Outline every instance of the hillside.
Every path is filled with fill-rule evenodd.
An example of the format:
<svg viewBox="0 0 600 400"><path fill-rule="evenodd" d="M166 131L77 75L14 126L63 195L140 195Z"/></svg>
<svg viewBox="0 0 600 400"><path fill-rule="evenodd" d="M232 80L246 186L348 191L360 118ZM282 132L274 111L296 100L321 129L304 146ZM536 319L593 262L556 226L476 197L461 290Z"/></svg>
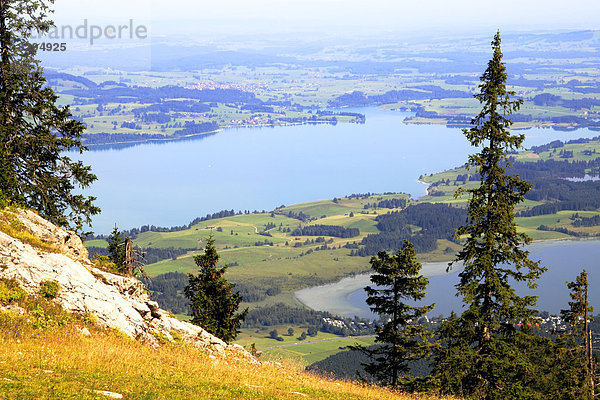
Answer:
<svg viewBox="0 0 600 400"><path fill-rule="evenodd" d="M257 399L294 399L299 398L328 399L407 399L412 398L375 387L366 387L342 381L336 381L305 373L292 365L276 363L261 363L239 346L227 345L194 325L179 321L150 301L145 287L135 279L109 273L90 262L79 238L73 233L57 228L30 211L5 209L0 213L0 339L0 394L7 399L30 398L46 399L81 398L223 399L228 398Z"/></svg>

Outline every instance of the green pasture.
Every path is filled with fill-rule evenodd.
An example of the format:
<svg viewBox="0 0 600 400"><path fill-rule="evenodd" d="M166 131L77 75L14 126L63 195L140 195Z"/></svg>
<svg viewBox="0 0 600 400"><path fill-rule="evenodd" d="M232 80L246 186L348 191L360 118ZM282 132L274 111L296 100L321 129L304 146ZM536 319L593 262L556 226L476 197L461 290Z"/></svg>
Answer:
<svg viewBox="0 0 600 400"><path fill-rule="evenodd" d="M235 343L239 344L248 349L253 342L257 350L262 351L261 359L268 359L289 358L296 359L304 365L308 365L326 358L347 348L347 346L356 344L368 346L374 344L374 337L343 337L329 333L319 332L313 337L308 336L304 341L299 341L297 338L305 329L299 326L289 326L286 325L282 326L270 327L263 329L242 329L242 333L238 337ZM269 337L269 332L276 328L283 341L276 340ZM294 333L291 337L286 334L289 327L294 328ZM278 347L280 346L286 346L269 350L263 350L273 347Z"/></svg>
<svg viewBox="0 0 600 400"><path fill-rule="evenodd" d="M209 220L197 224L186 230L174 232L146 232L139 234L134 243L143 248L149 247L164 248L172 247L187 248L196 248L200 249L204 247L205 240L210 234L214 235L217 248L254 246L255 242L262 242L266 240L275 244L283 244L289 240L284 233L278 231L279 227L294 229L299 225L300 221L280 215L260 214L249 214ZM277 226L268 231L274 236L270 237L257 234L265 231L266 225L270 223Z"/></svg>
<svg viewBox="0 0 600 400"><path fill-rule="evenodd" d="M347 338L316 343L306 343L278 349L268 350L263 353L265 359L276 358L290 358L299 359L308 365L326 358L346 349L350 345L362 345L369 346L374 344L374 338Z"/></svg>

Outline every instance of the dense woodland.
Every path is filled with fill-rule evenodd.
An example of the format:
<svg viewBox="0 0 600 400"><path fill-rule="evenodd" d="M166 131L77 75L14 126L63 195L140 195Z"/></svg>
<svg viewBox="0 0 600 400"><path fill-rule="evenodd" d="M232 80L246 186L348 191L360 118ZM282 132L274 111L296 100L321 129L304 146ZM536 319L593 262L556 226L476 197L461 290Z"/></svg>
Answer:
<svg viewBox="0 0 600 400"><path fill-rule="evenodd" d="M363 364L367 364L369 360L366 355L358 351L344 350L328 357L323 360L314 363L306 367L306 370L316 372L328 376L332 376L339 379L345 379L361 381L366 380L372 382L374 378L365 371ZM431 373L431 363L426 360L413 361L408 363L409 369L408 374L414 377L424 377ZM378 345L373 345L369 349L375 349Z"/></svg>
<svg viewBox="0 0 600 400"><path fill-rule="evenodd" d="M529 181L532 185L532 190L527 194L527 198L533 200L550 201L544 204L535 206L528 210L518 213L518 216L523 217L552 214L562 210L585 211L595 210L600 208L600 182L596 181L592 181L574 182L562 179L538 179Z"/></svg>
<svg viewBox="0 0 600 400"><path fill-rule="evenodd" d="M309 225L307 226L301 227L294 230L291 233L292 236L329 236L343 238L351 238L359 235L360 233L359 229L355 228L345 228L340 226L330 225Z"/></svg>
<svg viewBox="0 0 600 400"><path fill-rule="evenodd" d="M188 252L197 249L187 248L176 248L172 247L164 248L155 248L151 247L147 248L140 248L136 246L133 248L140 251L143 255L143 262L146 264L150 264L169 259L175 259L179 256L186 254ZM108 256L109 252L106 248L102 247L89 246L87 249L91 260L95 255Z"/></svg>
<svg viewBox="0 0 600 400"><path fill-rule="evenodd" d="M332 107L361 107L375 105L392 104L400 101L413 100L453 98L469 98L473 96L470 93L457 90L449 90L433 85L421 85L410 89L392 90L380 95L367 95L363 92L359 91L354 91L350 93L341 95L331 100L328 104Z"/></svg>
<svg viewBox="0 0 600 400"><path fill-rule="evenodd" d="M132 101L146 104L151 103L160 103L164 100L171 99L191 99L205 103L228 103L261 104L261 100L256 98L254 94L249 92L236 89L205 89L201 90L189 89L177 86L164 86L156 88L141 86L128 86L124 84L117 84L108 88L97 86L84 89L75 89L67 90L63 93L72 95L76 97L74 104L97 104L120 103L131 103Z"/></svg>
<svg viewBox="0 0 600 400"><path fill-rule="evenodd" d="M454 207L444 204L421 203L415 205L411 205L402 210L381 215L376 218L378 229L382 232L375 234L371 234L367 236L359 243L363 246L353 250L352 255L363 256L375 255L380 251L397 249L401 247L404 240L410 240L415 247L416 251L421 253L434 250L437 246L437 239L444 239L453 240L453 234L456 228L466 221L466 211L461 208Z"/></svg>
<svg viewBox="0 0 600 400"><path fill-rule="evenodd" d="M142 277L140 279L152 293L152 298L158 302L161 307L174 313L188 315L190 310L189 300L183 296L184 288L189 284L188 275L175 272L171 272L152 277L151 279Z"/></svg>

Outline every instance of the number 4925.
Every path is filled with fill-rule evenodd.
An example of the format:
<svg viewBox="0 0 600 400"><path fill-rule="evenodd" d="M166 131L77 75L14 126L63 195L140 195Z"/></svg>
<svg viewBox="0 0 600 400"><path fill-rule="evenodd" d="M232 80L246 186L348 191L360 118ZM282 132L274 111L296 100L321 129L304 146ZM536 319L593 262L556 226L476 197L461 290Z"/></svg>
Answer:
<svg viewBox="0 0 600 400"><path fill-rule="evenodd" d="M66 43L38 43L36 44L35 45L37 50L46 51L52 51L56 52L61 51L66 51L67 47L66 48Z"/></svg>

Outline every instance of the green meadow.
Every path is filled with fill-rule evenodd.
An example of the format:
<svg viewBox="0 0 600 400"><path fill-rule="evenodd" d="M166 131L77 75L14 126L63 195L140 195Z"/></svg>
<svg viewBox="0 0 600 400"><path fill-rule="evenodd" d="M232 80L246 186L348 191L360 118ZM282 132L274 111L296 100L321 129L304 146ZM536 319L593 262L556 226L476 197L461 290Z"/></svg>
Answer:
<svg viewBox="0 0 600 400"><path fill-rule="evenodd" d="M236 343L248 348L253 344L257 350L262 352L261 358L265 360L286 358L287 359L295 359L303 365L308 365L326 358L346 348L350 345L356 345L356 344L368 346L374 344L374 336L343 337L329 333L319 332L313 337L309 336L303 341L298 340L298 336L306 329L304 327L293 325L282 325L278 326L265 327L261 329L242 329L242 331L236 340ZM273 328L277 330L282 340L275 340L268 335ZM290 337L287 333L289 328L293 328L294 332Z"/></svg>

